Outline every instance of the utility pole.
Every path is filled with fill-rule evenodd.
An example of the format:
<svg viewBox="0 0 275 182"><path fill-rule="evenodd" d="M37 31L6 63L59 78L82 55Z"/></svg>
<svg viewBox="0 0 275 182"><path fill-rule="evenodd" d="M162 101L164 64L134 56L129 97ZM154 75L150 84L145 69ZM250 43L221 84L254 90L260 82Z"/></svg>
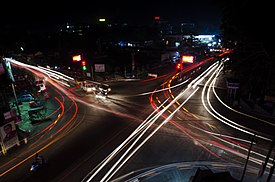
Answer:
<svg viewBox="0 0 275 182"><path fill-rule="evenodd" d="M274 136L270 146L269 150L264 163L261 170L260 170L258 178L258 182L261 182L262 181L262 177L264 173L266 167L271 154L274 146L275 144L275 138Z"/></svg>
<svg viewBox="0 0 275 182"><path fill-rule="evenodd" d="M21 113L19 107L16 93L14 85L14 83L10 84L12 85L13 93L15 98L15 102L19 116L20 117L21 117Z"/></svg>
<svg viewBox="0 0 275 182"><path fill-rule="evenodd" d="M244 177L247 166L249 159L249 158L253 144L255 138L255 134L254 134L251 141L250 147L248 151L246 162L244 168L242 176L240 181L242 182Z"/></svg>
<svg viewBox="0 0 275 182"><path fill-rule="evenodd" d="M271 179L273 175L275 166L275 155L274 155L272 163L272 167L270 168L270 172L266 182L270 182Z"/></svg>
<svg viewBox="0 0 275 182"><path fill-rule="evenodd" d="M135 64L135 60L134 55L135 57L135 53L133 50L131 54L132 58L132 76L134 76Z"/></svg>
<svg viewBox="0 0 275 182"><path fill-rule="evenodd" d="M91 75L92 81L95 81L94 76L94 72L93 65L91 65Z"/></svg>

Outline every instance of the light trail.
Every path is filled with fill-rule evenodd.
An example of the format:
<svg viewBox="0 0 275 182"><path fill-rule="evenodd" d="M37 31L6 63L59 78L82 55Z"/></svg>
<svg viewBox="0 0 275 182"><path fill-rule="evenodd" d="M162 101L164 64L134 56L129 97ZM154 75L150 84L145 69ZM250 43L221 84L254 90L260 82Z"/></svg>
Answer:
<svg viewBox="0 0 275 182"><path fill-rule="evenodd" d="M213 71L213 68L214 70L216 66L217 68L218 62L216 62L209 67L201 74L193 80L191 82L188 86L189 87L193 86L192 87L194 88L204 80L209 74L209 73Z"/></svg>
<svg viewBox="0 0 275 182"><path fill-rule="evenodd" d="M112 176L115 175L116 172L133 156L131 155L134 155L136 151L142 147L158 130L171 119L178 110L191 98L199 88L197 87L189 96L180 106L161 123L158 127L143 140L141 144L136 147L132 153L130 153L130 154L119 167L117 167L116 166L135 144L135 142L134 142L124 154L108 172L103 178L101 181L104 181L107 177L107 181L109 181ZM111 172L116 167L116 169L115 170L112 174L110 174ZM158 117L162 115L163 114L160 114ZM109 173L110 175L108 178ZM170 107L172 105L171 103ZM164 109L165 110L169 108ZM136 141L138 141L139 137L138 139Z"/></svg>
<svg viewBox="0 0 275 182"><path fill-rule="evenodd" d="M27 161L31 158L37 153L41 152L42 151L57 141L61 139L62 138L57 138L52 140L53 134L51 137L47 138L47 140L43 141L37 146L32 146L27 150L19 154L19 156L22 156L26 154L30 151L40 146L44 145L43 147L37 150L33 153L27 157L26 157L22 160L3 172L0 173L0 177L6 174L22 164ZM58 99L55 97L56 100L60 103L60 107L62 110L62 111L58 118L45 129L40 134L45 132L51 130L52 128L61 118L64 113L64 104L63 106L64 101L64 97L61 98L63 98L63 102L62 102ZM56 135L63 130L68 127L69 123L71 123L75 118L78 111L78 107L75 101L68 95L67 95L70 100L71 98L71 100L75 106L75 111L69 121L60 129L54 135ZM36 70L40 71L39 68L35 68L34 66L27 65L10 59L10 61L14 61L15 62L19 65L23 66L25 69L32 68L36 69ZM12 161L16 161L15 160L14 158L7 163L4 164L0 167L2 168ZM60 88L62 87L56 87L58 88L64 92L66 94L67 92L62 89ZM42 137L41 135L40 139ZM48 143L45 142L50 142Z"/></svg>
<svg viewBox="0 0 275 182"><path fill-rule="evenodd" d="M68 87L70 87L70 86L67 82L71 80L71 81L75 81L73 80L75 79L64 74L57 71L46 68L39 66L34 66L23 63L10 58L4 58L8 61L19 66L21 66L25 68L25 69L27 68L31 69L36 70L46 75L50 78L53 79L58 82Z"/></svg>
<svg viewBox="0 0 275 182"><path fill-rule="evenodd" d="M102 161L95 169L97 168L97 170L95 171L93 170L85 176L89 176L90 175L92 176L87 180L89 181L96 176L105 165L116 155L117 155L117 151L118 152L126 146L128 142L132 140L132 138L134 138L136 134L140 132L145 126L149 124L152 118L153 119L158 116L157 115L153 116L162 105L158 107L158 109L153 112L146 118L144 122L142 122L140 126L128 137L127 137L125 141L120 144L115 150ZM83 179L85 180L86 177ZM164 101L163 105L165 103ZM151 119L149 119L150 117Z"/></svg>
<svg viewBox="0 0 275 182"><path fill-rule="evenodd" d="M258 118L254 116L238 111L230 107L222 101L216 92L215 87L216 79L214 79L214 81L212 85L213 85L212 88L214 94L218 101L227 108L230 109L230 110L235 112L241 115L255 119L259 121L263 122L272 126L275 126L275 124L273 123L271 123L267 121L260 118Z"/></svg>
<svg viewBox="0 0 275 182"><path fill-rule="evenodd" d="M138 96L149 95L150 94L159 92L169 90L171 88L175 88L180 86L188 82L190 80L188 79L183 82L173 86L169 88L168 87L166 88L160 89L155 91L149 92L138 94L137 93Z"/></svg>
<svg viewBox="0 0 275 182"><path fill-rule="evenodd" d="M173 101L168 104L168 106L167 106L158 113L151 119L147 122L149 123L153 119L153 122L155 122L155 119L154 118L159 118L173 103L177 101L177 99L181 98L182 96L186 91L185 89L185 91L178 95ZM103 160L105 161L99 168L99 169L94 172L93 172L92 176L88 179L88 181L92 180L99 172L108 162L107 160ZM114 154L114 153L118 152L121 147L129 141L134 136L133 133L122 143L123 145L120 145L118 149L117 147L112 153L113 156ZM154 111L150 116L154 113L160 108L163 107L161 106L163 105L159 106L157 110ZM138 131L144 128L142 127L138 127ZM163 104L166 104L164 103L168 100L166 100ZM108 159L111 159L109 156ZM90 175L89 173L87 176ZM86 177L87 178L86 176L84 179L84 181Z"/></svg>
<svg viewBox="0 0 275 182"><path fill-rule="evenodd" d="M213 73L205 85L203 89L202 96L202 101L205 108L211 115L225 124L226 124L238 130L253 136L254 134L255 136L257 132L255 131L251 132L250 129L235 122L227 118L216 111L211 104L210 99L210 95L211 87L214 87L213 83L214 84L215 82L213 81L217 78L218 74L215 74L220 72L222 66L220 65L218 69ZM210 111L207 107L204 101L204 98L206 87L209 84L208 90L206 96L207 94L207 102L210 108L213 112ZM257 135L258 137L268 141L271 141L271 139L265 137L258 134Z"/></svg>
<svg viewBox="0 0 275 182"><path fill-rule="evenodd" d="M217 78L218 74L216 73L220 72L221 68L221 66L219 66L219 67L211 76L207 81L207 82L204 87L203 90L201 97L201 98L203 105L207 111L207 112L220 121L225 124L237 130L241 131L245 133L253 136L254 135L257 137L261 138L268 141L271 141L271 139L267 138L257 134L256 136L256 134L241 128L247 128L234 122L223 116L216 111L212 106L210 100L210 93L211 87L214 87L213 83L216 83L213 81ZM207 99L206 99L209 106L212 111L210 111L208 107L206 105L204 99L205 92L207 85L209 85L207 93ZM256 163L261 165L260 159L250 158L250 161L252 161ZM269 166L272 164L268 164Z"/></svg>

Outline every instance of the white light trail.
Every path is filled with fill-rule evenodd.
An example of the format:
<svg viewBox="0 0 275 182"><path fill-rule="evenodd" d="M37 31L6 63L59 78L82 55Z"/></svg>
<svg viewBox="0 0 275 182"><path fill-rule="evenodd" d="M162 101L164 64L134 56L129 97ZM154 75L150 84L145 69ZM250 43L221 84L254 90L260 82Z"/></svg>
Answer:
<svg viewBox="0 0 275 182"><path fill-rule="evenodd" d="M91 181L100 171L113 157L113 156L117 155L117 153L122 149L120 148L124 148L127 143L132 140L136 133L140 132L145 126L145 124L143 123L119 146L106 158L102 161L101 166L98 166L98 168L94 173L93 170L87 175L86 176L88 176L92 174L87 181ZM150 119L147 116L147 119L149 119L146 124L146 125L150 125L146 128L148 128L152 125L148 124L151 122L153 123L172 105L180 98L184 95L187 90L186 90L182 92L165 107L158 113ZM168 99L151 114L149 115L151 116L160 108L168 101ZM192 95L198 90L197 88L193 93ZM83 178L85 179L87 177Z"/></svg>
<svg viewBox="0 0 275 182"><path fill-rule="evenodd" d="M275 126L275 124L273 123L271 123L267 121L260 118L258 118L254 116L238 111L230 107L223 102L219 97L216 92L215 88L214 84L215 86L216 79L214 79L214 83L211 85L213 85L212 89L215 96L221 104L225 106L227 108L237 113L245 116L248 117L252 118L265 123L270 125Z"/></svg>
<svg viewBox="0 0 275 182"><path fill-rule="evenodd" d="M215 63L206 69L206 70L193 80L191 82L188 86L188 88L192 86L193 86L193 88L197 86L204 78L207 78L205 77L209 74L209 70L213 70L213 68L217 66L218 62Z"/></svg>
<svg viewBox="0 0 275 182"><path fill-rule="evenodd" d="M133 155L134 155L136 151L144 145L146 141L148 141L163 125L167 123L182 106L196 93L199 88L197 87L189 96L180 106L176 108L176 110L167 117L156 129L145 138L145 140L143 140L141 144L137 146L133 152L129 155L119 167L116 167L117 164L118 166L118 164L127 153L126 153L121 157L119 161L116 162L116 163L103 178L101 181L103 181L107 178L107 181L111 179L111 178L132 156ZM108 178L107 177L113 169L114 170L115 166L116 168L114 172ZM132 144L127 151L127 152L133 147L136 142ZM166 107L165 111L167 109Z"/></svg>
<svg viewBox="0 0 275 182"><path fill-rule="evenodd" d="M159 92L164 91L169 89L178 87L188 82L190 80L188 79L183 82L173 86L167 88L161 89L155 91L149 92L139 94L137 94L141 96L144 95L149 95L150 94Z"/></svg>
<svg viewBox="0 0 275 182"><path fill-rule="evenodd" d="M140 126L122 143L109 155L96 167L97 169L94 173L94 170L93 170L87 175L85 176L91 175L92 172L92 176L86 181L88 181L92 180L109 161L121 150L134 138L136 134L140 132L143 128L151 122L151 120L156 118L157 116L158 118L158 113L154 116L153 115L158 111L158 109L162 107L168 100L168 98L163 104L159 106L156 110L147 117L144 122L142 122ZM153 116L150 120L149 118Z"/></svg>
<svg viewBox="0 0 275 182"><path fill-rule="evenodd" d="M233 128L248 134L253 136L256 133L253 133L247 130L241 128L245 128L244 126L240 125L237 123L232 121L218 113L212 106L210 102L210 90L212 86L213 88L213 80L217 78L218 74L215 74L219 71L221 67L220 65L217 69L211 76L207 81L203 89L201 98L203 105L207 111L207 112L220 121L229 126ZM208 90L206 96L207 94L207 102L210 108L213 112L210 111L206 105L204 99L205 101L204 96L206 91L207 85L209 85ZM259 137L266 140L270 140L271 139L258 135L257 136Z"/></svg>
<svg viewBox="0 0 275 182"><path fill-rule="evenodd" d="M74 81L74 78L68 76L64 74L57 71L42 67L43 66L34 66L20 62L10 58L4 58L8 61L17 65L28 68L36 70L46 75L50 78L55 80L64 85L68 87L70 87L71 86L67 83L69 80Z"/></svg>

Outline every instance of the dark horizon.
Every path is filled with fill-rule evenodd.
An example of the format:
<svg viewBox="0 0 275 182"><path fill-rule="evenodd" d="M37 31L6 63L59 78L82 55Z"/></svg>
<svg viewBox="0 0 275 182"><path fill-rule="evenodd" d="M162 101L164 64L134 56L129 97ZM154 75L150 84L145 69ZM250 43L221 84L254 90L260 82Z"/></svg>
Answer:
<svg viewBox="0 0 275 182"><path fill-rule="evenodd" d="M199 24L206 26L215 26L218 30L221 22L222 10L218 4L211 0L207 1L198 0L192 1L174 1L167 3L156 1L149 1L142 0L137 3L129 2L101 2L97 1L89 2L79 0L77 3L68 1L57 4L51 2L43 3L43 2L35 4L27 2L17 2L15 9L15 4L6 6L2 12L0 19L4 27L16 26L25 28L31 27L42 28L48 27L47 28L63 24L67 22L92 24L97 22L99 18L106 18L107 22L113 22L133 24L148 24L154 21L154 16L160 16L161 20L167 21L172 24L184 22Z"/></svg>

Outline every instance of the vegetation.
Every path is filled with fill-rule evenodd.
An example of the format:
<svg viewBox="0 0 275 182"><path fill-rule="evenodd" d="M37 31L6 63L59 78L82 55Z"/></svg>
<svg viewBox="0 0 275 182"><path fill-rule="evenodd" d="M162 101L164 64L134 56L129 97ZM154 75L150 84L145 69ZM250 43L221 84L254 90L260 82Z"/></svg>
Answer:
<svg viewBox="0 0 275 182"><path fill-rule="evenodd" d="M272 8L271 2L245 1L247 0L235 1L229 1L224 4L224 11L221 28L223 39L227 46L234 49L234 52L231 58L233 63L230 68L234 71L234 76L239 79L241 86L240 91L241 95L248 95L258 100L263 98L266 95L275 95L275 73L274 56L275 52L274 39L274 27L272 24L271 8Z"/></svg>

